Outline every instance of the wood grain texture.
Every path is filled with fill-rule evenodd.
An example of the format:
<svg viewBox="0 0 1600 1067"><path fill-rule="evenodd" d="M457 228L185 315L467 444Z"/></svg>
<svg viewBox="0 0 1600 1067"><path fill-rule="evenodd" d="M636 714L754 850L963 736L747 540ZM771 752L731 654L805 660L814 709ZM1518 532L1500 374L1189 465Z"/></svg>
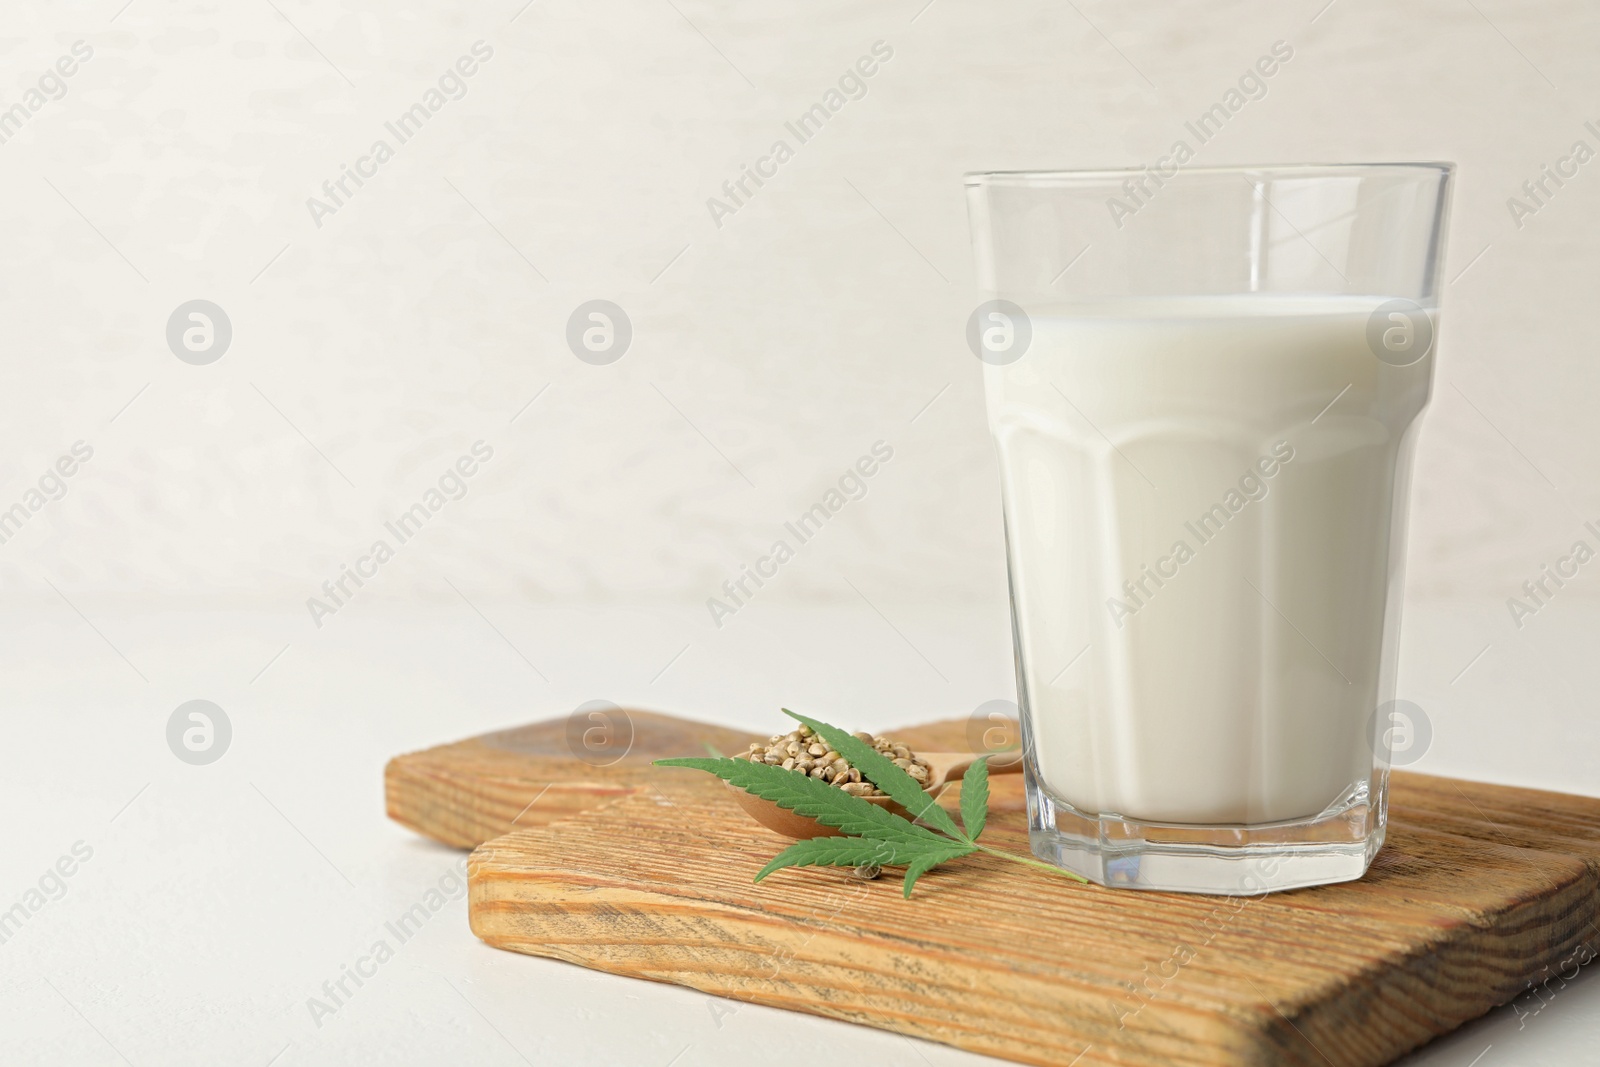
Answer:
<svg viewBox="0 0 1600 1067"><path fill-rule="evenodd" d="M469 910L473 932L492 945L625 975L685 985L721 996L844 1019L1030 1064L1201 1064L1380 1065L1600 951L1600 800L1401 773L1393 775L1389 842L1365 879L1250 899L1150 893L1087 886L980 854L963 858L925 875L911 901L901 899L898 871L868 883L830 869L784 870L755 886L754 871L789 842L745 818L710 775L640 765L607 799L490 840L471 856ZM438 827L486 826L488 791L463 787L483 753L446 745L473 758L472 766L433 771L453 783L432 810ZM987 844L1026 852L1025 811L1020 780L996 778ZM923 747L958 748L964 722L898 732Z"/></svg>
<svg viewBox="0 0 1600 1067"><path fill-rule="evenodd" d="M743 749L754 736L743 731L638 709L616 709L602 743L586 746L583 733L594 725L586 716L574 715L487 734L393 758L385 767L385 803L389 817L427 836L456 847L471 848L518 827L539 826L630 795L647 786L644 773L655 758L707 754L706 745L729 754Z"/></svg>
<svg viewBox="0 0 1600 1067"><path fill-rule="evenodd" d="M1248 899L1159 894L1086 887L989 857L966 857L926 876L912 901L902 901L898 876L864 884L832 870L784 871L755 886L751 876L786 841L746 820L728 800L664 781L661 796L639 796L539 831L516 832L478 848L470 864L470 916L474 933L492 945L627 975L685 985L718 995L846 1019L1027 1063L1212 1064L1380 1065L1513 997L1566 960L1595 952L1600 801L1405 775L1387 846L1367 878L1357 882ZM1019 783L996 781L992 844L1022 852L1027 846ZM1535 849L1494 841L1536 810L1556 818ZM1439 828L1440 815L1462 805L1484 812L1466 835Z"/></svg>
<svg viewBox="0 0 1600 1067"><path fill-rule="evenodd" d="M388 817L422 834L455 847L470 848L517 828L542 826L650 788L649 761L666 757L706 754L706 745L732 755L758 737L748 732L639 709L618 709L627 719L617 721L609 744L586 749L581 734L590 724L586 718L558 718L464 740L392 758L385 768L385 800ZM955 751L967 747L965 719L895 731L892 736L915 747Z"/></svg>
<svg viewBox="0 0 1600 1067"><path fill-rule="evenodd" d="M1363 1067L1387 1062L1596 954L1600 941L1600 799L1400 773L1391 778L1389 842L1361 881L1259 897L1206 897L1097 888L985 856L966 856L923 877L911 902L902 900L898 871L869 882L829 869L785 870L754 886L754 871L789 842L743 815L714 776L647 765L650 758L704 752L704 742L734 753L750 738L737 731L630 709L627 757L599 767L558 719L394 758L385 772L390 815L441 841L480 846L470 860L470 924L487 944L731 998L853 1021L1031 1064L1306 1064ZM1026 854L1026 809L1020 779L997 777L986 843ZM963 749L965 719L890 732L921 749Z"/></svg>

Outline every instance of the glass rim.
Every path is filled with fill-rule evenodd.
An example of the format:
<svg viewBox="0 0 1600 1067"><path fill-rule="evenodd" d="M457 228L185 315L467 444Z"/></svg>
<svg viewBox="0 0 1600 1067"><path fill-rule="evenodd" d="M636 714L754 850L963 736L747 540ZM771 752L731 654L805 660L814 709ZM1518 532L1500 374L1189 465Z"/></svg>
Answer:
<svg viewBox="0 0 1600 1067"><path fill-rule="evenodd" d="M1171 177L1162 174L1162 180L1171 181L1186 175L1222 175L1304 177L1322 175L1331 177L1352 175L1363 171L1390 173L1408 171L1428 172L1449 178L1458 166L1452 161L1395 161L1387 162L1216 165L1199 167L1179 167ZM964 174L964 185L969 188L991 186L1022 186L1055 187L1088 186L1119 181L1149 173L1152 165L1146 164L1138 167L1107 168L970 171Z"/></svg>

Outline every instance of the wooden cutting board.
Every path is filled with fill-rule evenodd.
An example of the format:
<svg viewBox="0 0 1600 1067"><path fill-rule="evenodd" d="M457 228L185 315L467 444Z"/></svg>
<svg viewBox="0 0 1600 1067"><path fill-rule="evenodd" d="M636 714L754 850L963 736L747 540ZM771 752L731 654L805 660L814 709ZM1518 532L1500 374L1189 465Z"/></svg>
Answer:
<svg viewBox="0 0 1600 1067"><path fill-rule="evenodd" d="M745 731L629 708L619 718L616 712L600 711L601 720L583 713L467 739L391 759L385 769L386 807L391 818L427 836L456 847L471 848L519 827L541 826L644 790L661 770L650 766L652 759L707 754L707 745L725 754L740 751L755 737Z"/></svg>
<svg viewBox="0 0 1600 1067"><path fill-rule="evenodd" d="M898 871L868 883L831 869L785 870L754 886L751 876L787 842L744 817L712 777L647 765L658 756L738 751L750 737L739 732L632 710L632 749L605 768L572 756L563 719L396 758L386 772L389 812L402 822L452 845L480 844L470 860L469 914L473 931L491 945L625 975L686 985L715 995L839 1018L1029 1064L1232 1065L1380 1065L1600 953L1600 800L1396 772L1392 778L1389 842L1362 881L1251 898L1159 894L1085 886L985 856L964 857L925 876L911 901L902 900ZM986 844L1026 852L1026 817L1019 777L996 777ZM966 746L965 719L892 732L917 748L955 750Z"/></svg>

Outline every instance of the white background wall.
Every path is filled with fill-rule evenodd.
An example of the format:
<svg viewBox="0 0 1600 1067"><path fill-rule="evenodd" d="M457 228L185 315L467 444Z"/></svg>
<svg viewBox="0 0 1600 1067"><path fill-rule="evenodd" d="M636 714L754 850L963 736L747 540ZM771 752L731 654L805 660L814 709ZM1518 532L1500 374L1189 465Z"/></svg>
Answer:
<svg viewBox="0 0 1600 1067"><path fill-rule="evenodd" d="M961 173L976 168L1119 165L1154 159L1276 39L1291 43L1295 57L1201 154L1202 163L1445 158L1461 164L1447 273L1446 288L1440 381L1422 438L1409 584L1415 597L1466 596L1493 624L1510 623L1503 600L1597 518L1593 358L1582 341L1597 274L1600 161L1518 229L1505 201L1581 136L1592 144L1600 14L1589 4L1308 3L917 5L636 3L434 4L419 12L377 3L181 4L12 5L0 34L0 93L9 105L79 38L95 55L0 151L0 285L7 339L0 405L0 502L11 503L78 438L96 450L67 493L0 550L0 590L12 604L61 605L45 581L78 598L298 607L476 439L497 451L470 491L364 590L355 617L382 600L444 602L455 594L523 602L666 599L702 610L704 600L877 438L893 443L896 460L761 598L776 601L854 600L846 576L871 597L996 605L1004 596L994 464L982 419L978 367L961 338L973 298ZM881 39L895 57L746 207L717 227L704 203ZM495 56L338 214L316 226L305 203L480 38ZM622 304L636 327L631 351L606 368L579 363L562 338L572 308L599 296ZM197 296L221 304L234 324L231 350L212 366L186 366L163 343L168 313ZM1593 597L1600 577L1584 575L1562 599Z"/></svg>

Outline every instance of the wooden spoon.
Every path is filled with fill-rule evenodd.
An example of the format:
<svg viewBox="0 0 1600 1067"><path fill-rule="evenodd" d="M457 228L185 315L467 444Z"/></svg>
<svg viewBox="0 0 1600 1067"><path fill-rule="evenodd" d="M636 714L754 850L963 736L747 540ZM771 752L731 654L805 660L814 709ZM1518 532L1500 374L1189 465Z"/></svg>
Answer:
<svg viewBox="0 0 1600 1067"><path fill-rule="evenodd" d="M843 836L841 831L738 788L729 783L725 783L742 809L759 823L780 834L795 839L805 839L830 836ZM928 765L929 781L923 788L936 799L948 784L959 779L981 755L956 752L918 752L917 756ZM1021 773L1023 767L1022 752L1018 750L991 755L988 762L990 774ZM887 796L870 796L860 798L909 819L913 817L907 810Z"/></svg>

